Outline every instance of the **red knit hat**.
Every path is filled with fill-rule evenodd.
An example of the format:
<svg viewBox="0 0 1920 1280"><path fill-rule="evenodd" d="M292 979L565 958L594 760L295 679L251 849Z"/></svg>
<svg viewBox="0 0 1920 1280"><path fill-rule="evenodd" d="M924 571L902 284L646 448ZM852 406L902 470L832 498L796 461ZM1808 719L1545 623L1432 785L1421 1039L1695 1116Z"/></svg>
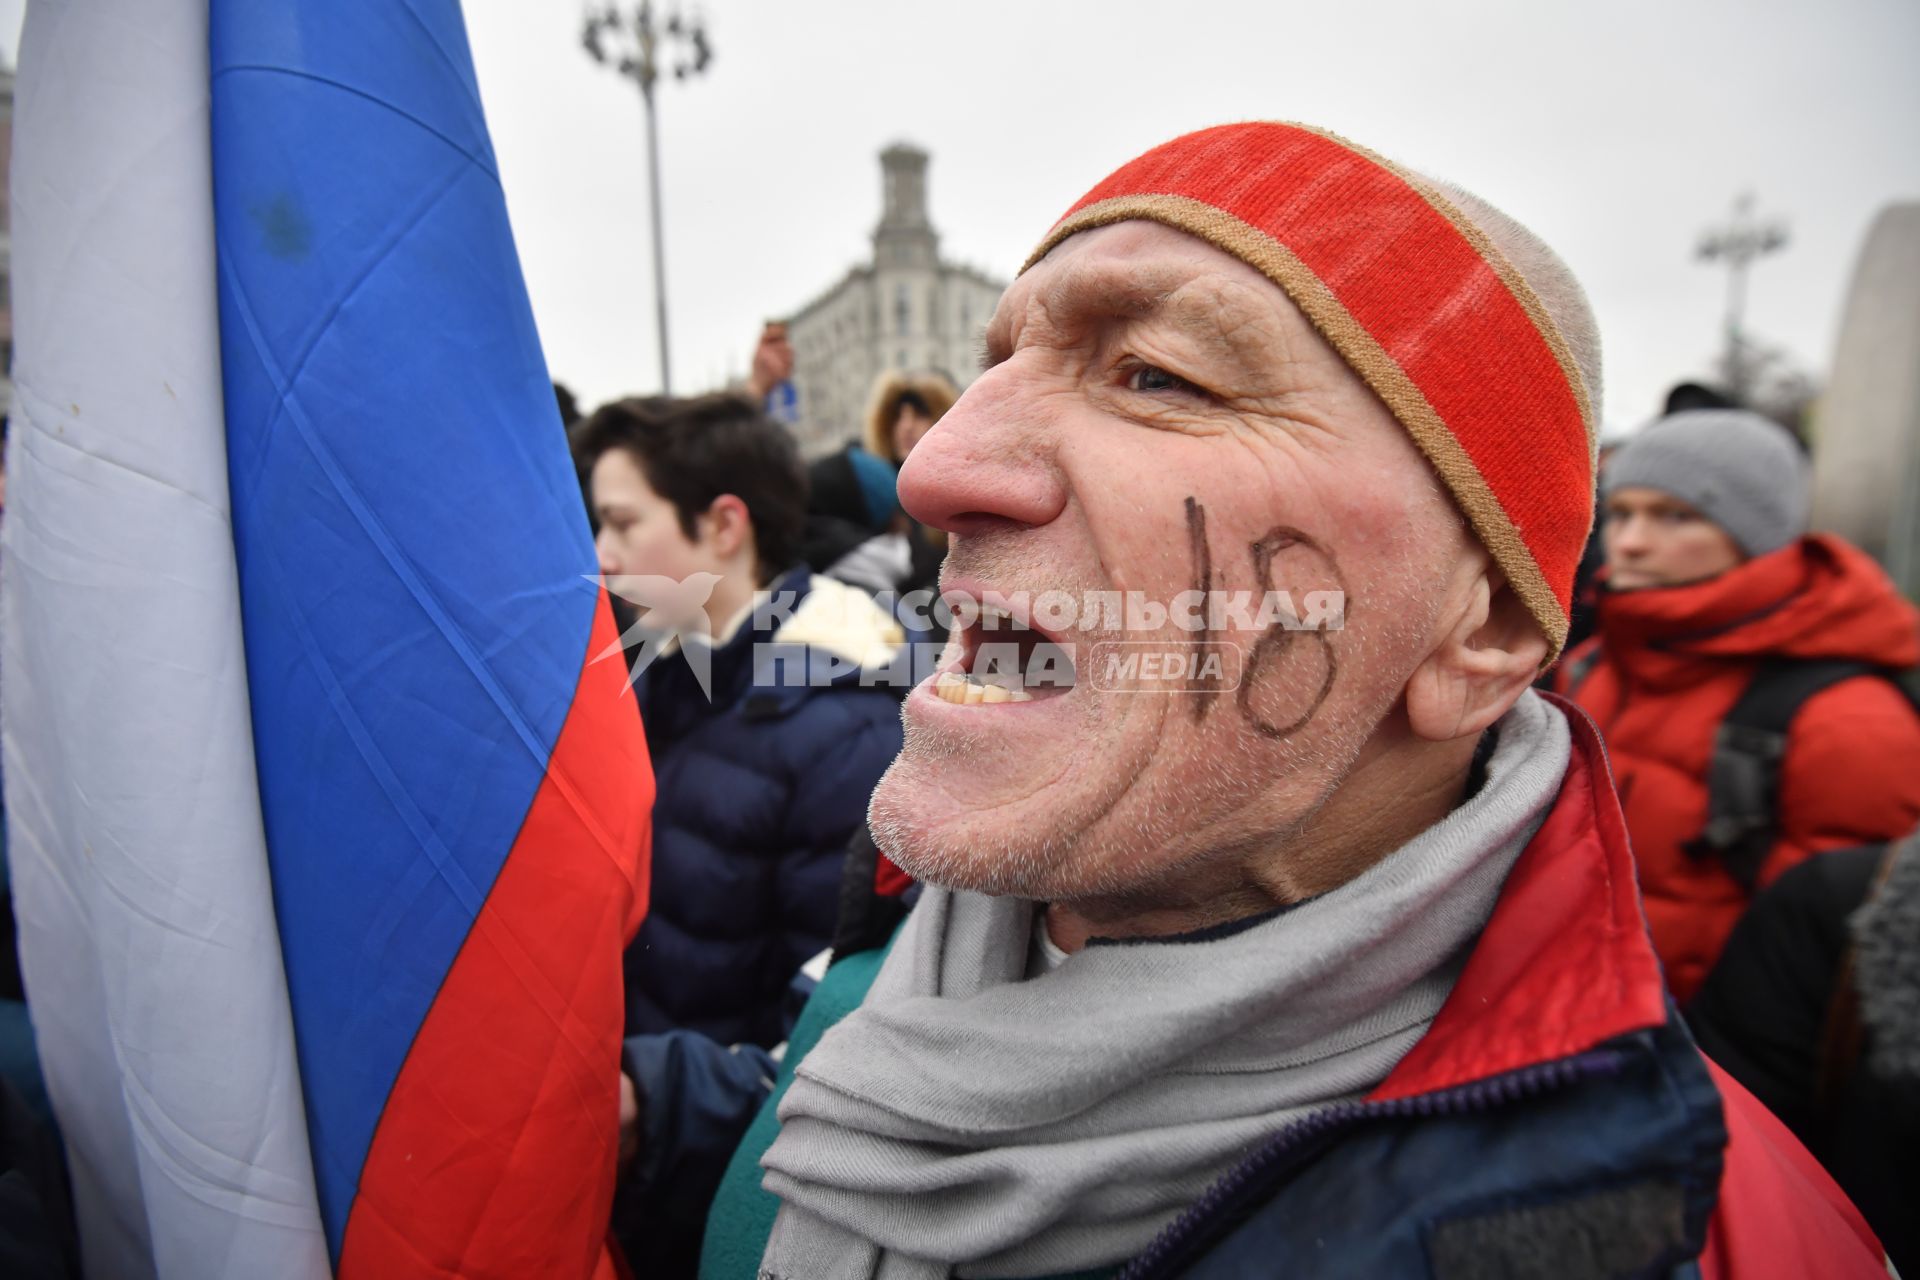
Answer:
<svg viewBox="0 0 1920 1280"><path fill-rule="evenodd" d="M1250 264L1278 285L1407 429L1558 654L1566 638L1573 581L1592 521L1595 430L1588 389L1568 345L1525 280L1472 222L1430 183L1340 138L1296 124L1246 123L1202 130L1168 142L1126 164L1088 192L1048 234L1022 271L1074 233L1125 220L1151 220L1182 230Z"/></svg>

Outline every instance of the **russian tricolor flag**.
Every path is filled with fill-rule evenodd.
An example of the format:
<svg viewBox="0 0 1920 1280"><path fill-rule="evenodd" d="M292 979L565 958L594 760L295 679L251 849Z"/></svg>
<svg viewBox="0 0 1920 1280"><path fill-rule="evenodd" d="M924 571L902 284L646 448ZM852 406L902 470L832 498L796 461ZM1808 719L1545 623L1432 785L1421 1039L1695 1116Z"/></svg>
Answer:
<svg viewBox="0 0 1920 1280"><path fill-rule="evenodd" d="M29 997L73 1172L91 1277L587 1277L612 1273L603 1243L615 1165L621 951L644 910L650 770L622 663L590 661L615 638L582 507L518 267L457 0L34 0L22 48L12 177L16 387L0 575L0 723L13 864Z"/></svg>

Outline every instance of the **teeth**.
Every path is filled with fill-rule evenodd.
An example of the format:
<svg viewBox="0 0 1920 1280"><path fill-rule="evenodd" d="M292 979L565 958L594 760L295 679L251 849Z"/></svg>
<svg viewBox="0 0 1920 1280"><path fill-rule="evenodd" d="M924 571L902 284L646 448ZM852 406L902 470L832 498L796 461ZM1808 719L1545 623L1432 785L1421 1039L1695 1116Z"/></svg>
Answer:
<svg viewBox="0 0 1920 1280"><path fill-rule="evenodd" d="M942 673L937 679L932 690L936 697L957 705L976 705L1032 701L1032 695L1021 689L1011 689L1001 685L979 681L968 675L952 671Z"/></svg>

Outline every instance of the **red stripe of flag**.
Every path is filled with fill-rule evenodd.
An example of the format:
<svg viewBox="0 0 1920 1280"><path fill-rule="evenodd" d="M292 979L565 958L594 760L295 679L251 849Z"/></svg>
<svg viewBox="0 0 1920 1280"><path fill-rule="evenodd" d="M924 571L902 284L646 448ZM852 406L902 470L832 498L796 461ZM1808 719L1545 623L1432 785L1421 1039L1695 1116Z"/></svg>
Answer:
<svg viewBox="0 0 1920 1280"><path fill-rule="evenodd" d="M443 1276L511 1278L614 1275L603 1247L614 1181L623 996L617 959L645 912L653 780L636 708L621 661L593 661L616 637L603 593L570 711L513 848L410 1049L376 1130L347 1228L338 1273L342 1280Z"/></svg>

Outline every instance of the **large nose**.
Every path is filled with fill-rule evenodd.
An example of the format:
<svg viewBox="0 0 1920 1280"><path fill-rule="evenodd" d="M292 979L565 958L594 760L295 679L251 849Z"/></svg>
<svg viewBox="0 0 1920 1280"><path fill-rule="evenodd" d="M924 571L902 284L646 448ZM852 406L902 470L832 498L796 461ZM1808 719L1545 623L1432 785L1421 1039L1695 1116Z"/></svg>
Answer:
<svg viewBox="0 0 1920 1280"><path fill-rule="evenodd" d="M595 538L595 550L600 572L604 576L614 576L620 572L619 564L613 553L611 542L613 535L609 526L602 525Z"/></svg>
<svg viewBox="0 0 1920 1280"><path fill-rule="evenodd" d="M1058 516L1066 503L1066 488L1057 460L1060 404L1049 404L1037 386L1010 361L985 372L914 447L899 472L898 493L902 507L918 521L961 536L1011 526L1030 527L1045 525Z"/></svg>

